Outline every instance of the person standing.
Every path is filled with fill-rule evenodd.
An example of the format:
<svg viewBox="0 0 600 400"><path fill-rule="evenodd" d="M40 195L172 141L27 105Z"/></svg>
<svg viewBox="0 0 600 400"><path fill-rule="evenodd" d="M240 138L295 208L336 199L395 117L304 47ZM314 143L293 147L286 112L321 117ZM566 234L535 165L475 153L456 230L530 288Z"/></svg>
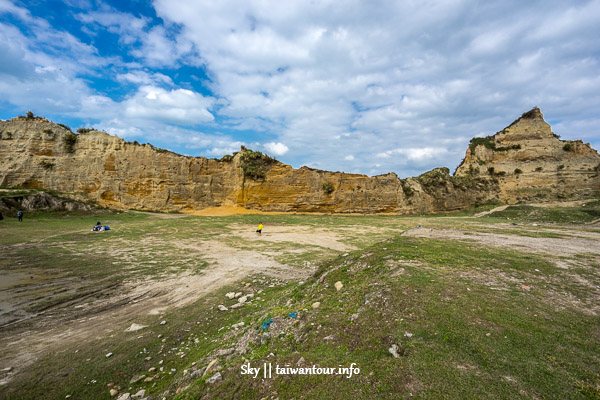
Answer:
<svg viewBox="0 0 600 400"><path fill-rule="evenodd" d="M260 222L256 231L258 233L258 237L259 235L260 237L262 232L263 226L262 222Z"/></svg>
<svg viewBox="0 0 600 400"><path fill-rule="evenodd" d="M17 215L19 222L22 222L23 220L23 211L18 211Z"/></svg>

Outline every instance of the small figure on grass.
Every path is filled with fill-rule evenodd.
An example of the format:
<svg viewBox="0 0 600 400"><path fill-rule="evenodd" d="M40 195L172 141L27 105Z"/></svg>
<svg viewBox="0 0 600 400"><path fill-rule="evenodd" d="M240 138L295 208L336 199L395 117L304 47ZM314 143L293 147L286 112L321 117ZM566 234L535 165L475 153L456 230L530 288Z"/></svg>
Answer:
<svg viewBox="0 0 600 400"><path fill-rule="evenodd" d="M23 220L23 213L24 215L23 211L18 211L17 215L19 223L20 222L24 221Z"/></svg>
<svg viewBox="0 0 600 400"><path fill-rule="evenodd" d="M256 231L258 234L258 236L261 236L263 228L263 226L262 222L260 222Z"/></svg>

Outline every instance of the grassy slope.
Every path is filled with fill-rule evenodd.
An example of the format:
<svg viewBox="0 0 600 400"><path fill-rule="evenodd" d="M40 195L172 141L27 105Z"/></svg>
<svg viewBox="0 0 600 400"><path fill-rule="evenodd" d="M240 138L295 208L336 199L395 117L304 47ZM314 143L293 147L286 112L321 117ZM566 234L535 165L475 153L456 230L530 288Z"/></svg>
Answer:
<svg viewBox="0 0 600 400"><path fill-rule="evenodd" d="M257 277L250 287L264 291L249 306L226 312L217 311L215 304L225 304L226 291L250 290L241 284L225 288L183 309L134 319L149 328L126 334L120 326L108 337L92 338L89 343L55 354L49 354L32 366L29 377L0 389L0 397L13 399L62 398L109 398L107 384L111 382L132 394L142 387L155 397L167 393L169 398L323 398L600 398L600 375L599 371L600 337L598 316L586 311L595 300L582 282L553 265L551 258L504 249L486 248L466 243L401 237L393 232L423 220L435 225L469 224L469 220L454 221L441 219L381 217L269 216L273 223L299 224L331 228L354 227L347 240L364 248L323 262L320 272L303 284L284 284ZM172 236L186 238L185 227L209 236L224 230L230 222L253 224L258 217L198 218L158 222L142 214L109 217L128 226L120 239L133 240L154 224L180 227ZM253 379L240 373L242 363L295 366L301 356L309 366L336 367L357 363L361 374L348 379L342 376L275 376L271 379ZM189 372L210 362L214 358L220 359L216 366L225 380L212 385L205 382L213 373L199 379L190 378ZM593 285L600 285L597 260L582 256L586 268L577 269L577 273ZM58 225L63 232L90 225L78 219L42 218L40 224ZM215 358L214 351L235 346L245 335L251 342L247 353ZM130 384L130 378L151 368L164 368L152 382ZM261 322L273 316L269 343L260 345ZM361 234L371 226L387 226L389 231L373 238L371 243ZM552 221L558 211L546 210L537 215L536 221ZM486 220L492 224L506 221L506 215L493 214ZM387 349L397 343L401 357L393 359ZM51 239L57 243L77 241L77 236ZM230 325L244 321L246 326L235 331ZM286 316L291 311L298 311L298 322ZM333 285L339 280L345 285L339 293ZM67 269L79 273L75 264L67 264ZM322 302L318 310L310 307L315 301ZM124 273L122 268L115 267L111 274ZM511 218L524 218L524 214L511 214ZM12 254L26 261L26 254ZM321 284L317 279L329 270ZM41 232L49 232L51 227L42 226ZM18 236L7 240L18 243Z"/></svg>

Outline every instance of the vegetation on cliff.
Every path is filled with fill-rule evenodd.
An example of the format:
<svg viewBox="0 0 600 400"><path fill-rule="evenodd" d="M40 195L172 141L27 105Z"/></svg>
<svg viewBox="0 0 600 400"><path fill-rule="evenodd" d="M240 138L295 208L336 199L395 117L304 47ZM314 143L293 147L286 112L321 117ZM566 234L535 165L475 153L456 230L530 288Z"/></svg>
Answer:
<svg viewBox="0 0 600 400"><path fill-rule="evenodd" d="M271 165L277 161L277 160L269 156L258 151L254 151L242 146L240 153L240 165L243 171L245 177L255 180L262 180L266 178L266 173Z"/></svg>
<svg viewBox="0 0 600 400"><path fill-rule="evenodd" d="M78 135L72 132L67 132L65 133L64 133L62 138L64 143L65 151L70 154L74 153L76 144L78 139Z"/></svg>

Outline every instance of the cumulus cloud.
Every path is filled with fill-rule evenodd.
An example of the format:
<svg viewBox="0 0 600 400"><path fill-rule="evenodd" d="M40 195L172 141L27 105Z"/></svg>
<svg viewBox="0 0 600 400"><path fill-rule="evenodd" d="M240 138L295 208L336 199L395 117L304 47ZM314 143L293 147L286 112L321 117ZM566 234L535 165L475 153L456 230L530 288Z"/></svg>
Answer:
<svg viewBox="0 0 600 400"><path fill-rule="evenodd" d="M289 150L289 149L285 144L278 142L277 143L273 142L269 142L264 145L264 146L268 152L276 156L282 156L286 154Z"/></svg>
<svg viewBox="0 0 600 400"><path fill-rule="evenodd" d="M84 13L79 13L74 16L89 28L90 25L105 29L109 32L118 35L119 42L123 44L131 44L141 40L144 34L144 30L151 20L146 17L137 17L130 14L118 11L104 4L100 4L100 10L91 10Z"/></svg>
<svg viewBox="0 0 600 400"><path fill-rule="evenodd" d="M443 158L443 156L449 151L445 148L437 147L426 147L422 148L412 148L402 149L404 148L389 150L377 154L376 157L383 158L389 158L395 155L400 155L405 156L408 160L417 161L421 161L439 158Z"/></svg>
<svg viewBox="0 0 600 400"><path fill-rule="evenodd" d="M352 150L369 150L373 154L387 153L389 148L410 148L413 152L395 153L407 159L422 162L457 164L469 139L438 150L435 158L426 150L431 140L471 136L481 131L491 134L534 105L563 116L559 105L572 101L588 110L600 104L599 95L590 94L586 89L573 89L570 84L586 78L594 90L600 88L592 70L598 67L598 46L591 38L600 29L591 23L600 15L597 0L568 6L561 2L527 3L508 2L474 6L474 1L438 2L427 7L417 3L403 2L374 3L356 0L343 7L328 1L312 3L292 1L286 3L229 0L216 3L207 1L157 0L154 4L162 18L182 25L182 35L194 43L215 79L212 90L229 101L220 113L238 119L259 117L266 121L283 121L279 139L305 151L304 162L334 169L344 157L333 151L333 140L351 129L363 136L347 141ZM395 169L403 166L389 162L378 167ZM586 93L588 104L573 92ZM557 33L547 27L555 25L562 27ZM591 70L581 64L585 60L590 63ZM361 165L365 171L369 166L367 161Z"/></svg>
<svg viewBox="0 0 600 400"><path fill-rule="evenodd" d="M167 90L153 86L142 86L136 94L124 102L125 111L125 115L132 118L142 118L166 121L184 125L195 125L204 122L213 121L214 117L208 110L215 100L203 96L198 93L185 89L179 89Z"/></svg>
<svg viewBox="0 0 600 400"><path fill-rule="evenodd" d="M174 84L170 77L161 73L150 73L143 70L132 70L125 73L119 74L116 75L116 80L120 82L129 82L134 84L143 85L165 84L171 86Z"/></svg>
<svg viewBox="0 0 600 400"><path fill-rule="evenodd" d="M392 171L406 177L439 166L455 167L463 156L470 137L495 133L531 107L540 106L556 132L569 139L581 138L597 146L598 136L594 127L600 103L600 23L600 0L584 0L576 2L546 1L519 2L515 0L482 3L475 0L441 1L424 5L418 2L353 0L341 6L333 1L183 0L153 0L156 13L128 13L98 2L67 0L70 5L80 7L71 14L89 36L88 42L33 15L24 7L0 0L0 12L19 20L25 29L0 21L0 51L5 56L0 67L0 94L10 105L30 105L92 120L130 137L159 138L155 131L168 132L168 139L209 155L221 155L245 143L254 143L297 167L304 164L337 171L350 164L354 171L377 174ZM201 67L205 73L197 86L181 83L179 67ZM102 56L93 44L107 32L117 36L115 54ZM117 89L98 90L95 78L116 82Z"/></svg>

